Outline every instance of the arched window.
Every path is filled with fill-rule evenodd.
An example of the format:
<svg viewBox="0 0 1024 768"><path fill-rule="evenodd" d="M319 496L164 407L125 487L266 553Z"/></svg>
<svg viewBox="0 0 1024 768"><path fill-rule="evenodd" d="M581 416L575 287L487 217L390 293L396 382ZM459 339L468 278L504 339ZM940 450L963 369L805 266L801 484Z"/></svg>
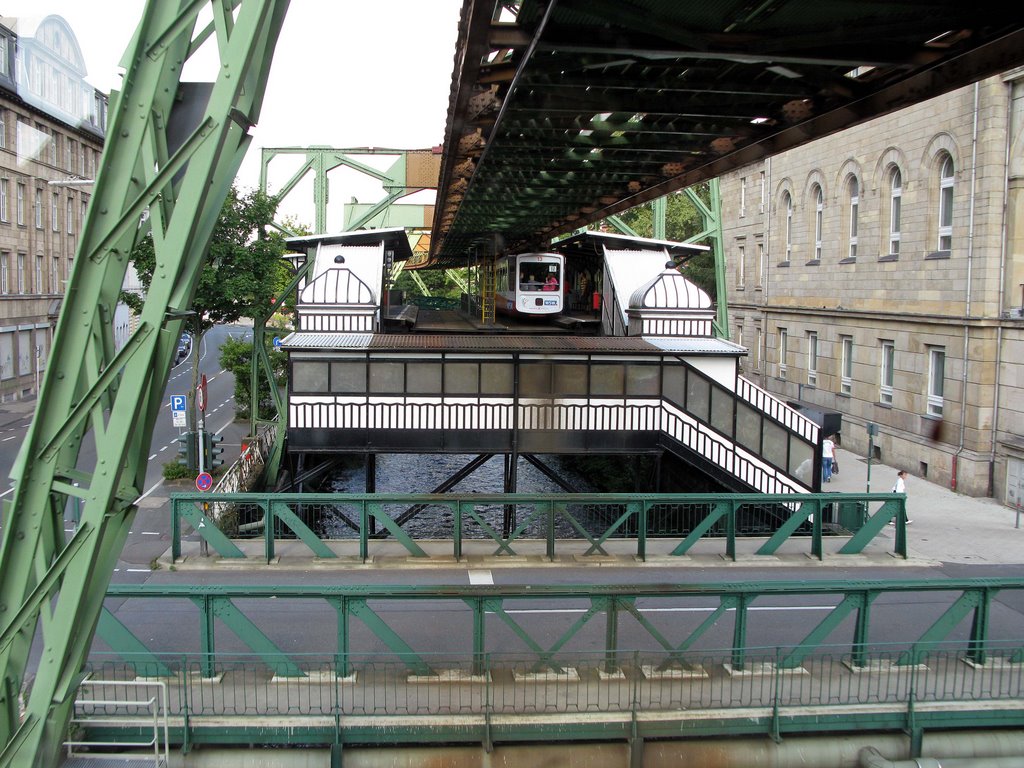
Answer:
<svg viewBox="0 0 1024 768"><path fill-rule="evenodd" d="M952 237L952 220L954 185L954 165L951 157L946 155L940 167L939 180L938 238L938 251L951 251Z"/></svg>
<svg viewBox="0 0 1024 768"><path fill-rule="evenodd" d="M791 258L792 244L792 232L793 210L792 197L788 191L783 194L783 208L785 219L784 225L785 245L785 262L789 262Z"/></svg>
<svg viewBox="0 0 1024 768"><path fill-rule="evenodd" d="M859 184L856 177L851 177L848 186L848 210L849 214L848 225L848 257L852 259L857 257L858 229L859 189Z"/></svg>
<svg viewBox="0 0 1024 768"><path fill-rule="evenodd" d="M890 177L890 205L889 228L889 254L898 255L900 251L901 209L902 185L902 176L899 168L893 168Z"/></svg>
<svg viewBox="0 0 1024 768"><path fill-rule="evenodd" d="M822 189L819 185L815 185L813 192L815 203L814 230L814 260L820 260L821 257L822 247L823 214L824 204L824 198Z"/></svg>

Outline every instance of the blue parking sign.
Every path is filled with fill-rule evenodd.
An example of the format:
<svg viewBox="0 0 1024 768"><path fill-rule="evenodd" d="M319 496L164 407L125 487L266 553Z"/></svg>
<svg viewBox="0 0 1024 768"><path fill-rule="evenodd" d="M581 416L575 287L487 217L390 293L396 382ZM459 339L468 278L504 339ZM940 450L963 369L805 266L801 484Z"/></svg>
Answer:
<svg viewBox="0 0 1024 768"><path fill-rule="evenodd" d="M186 407L186 399L184 395L172 395L170 398L170 406L172 411L184 411Z"/></svg>

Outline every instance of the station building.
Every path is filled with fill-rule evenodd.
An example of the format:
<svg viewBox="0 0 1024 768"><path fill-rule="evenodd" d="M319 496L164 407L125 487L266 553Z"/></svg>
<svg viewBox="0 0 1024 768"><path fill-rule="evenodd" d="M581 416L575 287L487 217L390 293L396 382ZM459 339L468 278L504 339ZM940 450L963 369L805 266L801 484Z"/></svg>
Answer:
<svg viewBox="0 0 1024 768"><path fill-rule="evenodd" d="M87 83L85 62L72 29L61 16L52 15L39 19L0 17L0 401L15 400L34 395L46 366L53 331L70 274L81 229L105 135L108 97Z"/></svg>
<svg viewBox="0 0 1024 768"><path fill-rule="evenodd" d="M997 76L741 168L721 177L723 230L727 264L731 339L750 349L743 374L783 399L842 414L841 446L972 496L992 496L1009 505L1024 504L1024 233L1024 70Z"/></svg>

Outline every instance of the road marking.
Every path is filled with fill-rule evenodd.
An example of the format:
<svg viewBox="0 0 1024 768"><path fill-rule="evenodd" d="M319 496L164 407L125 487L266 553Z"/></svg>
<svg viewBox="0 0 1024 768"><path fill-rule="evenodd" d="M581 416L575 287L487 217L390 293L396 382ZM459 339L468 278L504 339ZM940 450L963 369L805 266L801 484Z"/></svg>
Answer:
<svg viewBox="0 0 1024 768"><path fill-rule="evenodd" d="M152 569L137 569L127 568L125 572L134 573L150 573Z"/></svg>
<svg viewBox="0 0 1024 768"><path fill-rule="evenodd" d="M492 585L494 584L492 571L488 570L470 570L468 573L469 583L472 585Z"/></svg>
<svg viewBox="0 0 1024 768"><path fill-rule="evenodd" d="M830 611L836 609L835 605L826 605L824 606L771 606L747 607L747 611ZM695 607L639 608L640 613L710 613L716 611L719 607ZM577 609L514 609L504 610L505 614L581 614L586 613L591 609L583 608ZM726 612L734 612L736 608L727 608Z"/></svg>
<svg viewBox="0 0 1024 768"><path fill-rule="evenodd" d="M136 505L154 492L158 488L164 484L164 479L162 478L142 495L132 503Z"/></svg>
<svg viewBox="0 0 1024 768"><path fill-rule="evenodd" d="M157 454L153 453L155 454L150 455L147 460L150 461L156 458L157 456Z"/></svg>
<svg viewBox="0 0 1024 768"><path fill-rule="evenodd" d="M170 446L165 446L160 449L160 452L166 451Z"/></svg>
<svg viewBox="0 0 1024 768"><path fill-rule="evenodd" d="M151 535L158 536L162 534L159 532L148 531L139 532L142 534L140 535Z"/></svg>
<svg viewBox="0 0 1024 768"><path fill-rule="evenodd" d="M16 439L17 435L13 435L13 436L5 438L3 438L3 442L9 441L15 439Z"/></svg>

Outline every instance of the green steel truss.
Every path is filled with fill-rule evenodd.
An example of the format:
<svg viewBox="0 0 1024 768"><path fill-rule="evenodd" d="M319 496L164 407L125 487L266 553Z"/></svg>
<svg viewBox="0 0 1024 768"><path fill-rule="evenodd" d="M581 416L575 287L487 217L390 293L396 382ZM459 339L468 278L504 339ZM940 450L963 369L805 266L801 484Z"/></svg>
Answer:
<svg viewBox="0 0 1024 768"><path fill-rule="evenodd" d="M250 140L246 132L258 119L272 54L288 3L284 0L180 0L148 3L123 61L126 71L120 92L112 94L107 149L103 155L35 415L14 471L15 495L5 515L0 564L0 615L4 632L0 650L0 766L54 765L106 589L135 513L134 502L142 491L151 436L185 313L189 310L212 229ZM133 244L144 231L152 231L156 254L155 276L136 330L121 350L114 347L112 319ZM200 49L215 48L219 62L212 83L181 83L182 66ZM81 524L66 542L62 514L72 498L81 501ZM29 674L29 651L35 641L42 653L21 714L18 703ZM87 440L95 441L95 464L88 467L79 455ZM197 107L183 119L181 104ZM198 24L199 13L213 20Z"/></svg>
<svg viewBox="0 0 1024 768"><path fill-rule="evenodd" d="M931 604L936 617L928 627L904 626L898 645L886 648L897 666L917 665L927 653L957 646L972 664L984 665L993 647L1007 648L1005 639L990 639L989 614L995 598L1021 595L1024 582L1019 578L919 579L899 580L834 580L526 586L281 584L271 585L193 584L117 584L109 586L107 596L118 601L165 601L177 609L190 602L199 613L199 636L171 652L201 653L207 663L203 676L213 678L218 646L215 623L234 636L227 645L243 645L281 676L304 676L299 662L303 653L330 654L338 659L338 675L350 674L346 664L352 655L389 655L415 675L435 674L436 639L430 623L404 620L403 606L427 602L435 612L447 612L453 628L465 627L451 653L479 663L485 654L516 654L536 672L562 673L566 657L594 650L588 626L603 628L603 666L612 673L621 655L635 649L619 639L629 629L634 642L664 654L663 667L685 666L689 652L708 647L709 638L731 635L730 663L735 671L748 667L750 611L781 600L788 606L794 598L811 598L823 617L798 640L775 648L779 669L795 669L817 655L845 648L855 666L868 666L873 660L868 649L884 647L872 625L872 611L888 610L908 596ZM109 647L147 677L164 668L159 656L168 653L159 637L149 646L111 614L106 614L99 633ZM290 623L302 610L320 614L326 604L337 616L334 647L298 648ZM553 632L551 624L531 620L529 610L567 610L568 619ZM1024 660L1024 641L1017 641L1006 658L1013 664ZM672 611L698 611L705 619L671 620ZM354 632L356 618L368 632Z"/></svg>

